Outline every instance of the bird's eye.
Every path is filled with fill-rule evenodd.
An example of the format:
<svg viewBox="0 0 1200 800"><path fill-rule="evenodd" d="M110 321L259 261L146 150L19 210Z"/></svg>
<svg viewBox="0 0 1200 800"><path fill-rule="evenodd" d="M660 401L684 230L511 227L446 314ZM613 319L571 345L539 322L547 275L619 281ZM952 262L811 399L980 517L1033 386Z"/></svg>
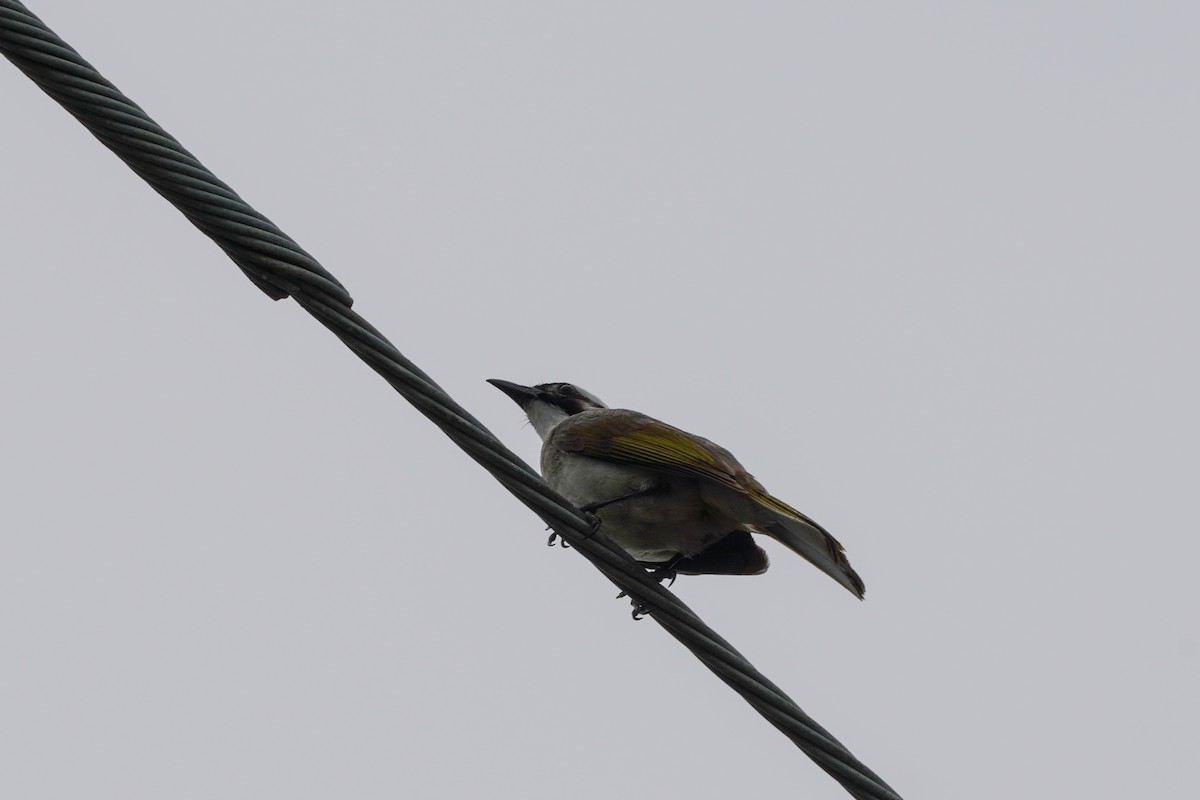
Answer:
<svg viewBox="0 0 1200 800"><path fill-rule="evenodd" d="M560 395L567 397L574 397L579 396L579 394L575 387L570 384L560 384L559 391Z"/></svg>

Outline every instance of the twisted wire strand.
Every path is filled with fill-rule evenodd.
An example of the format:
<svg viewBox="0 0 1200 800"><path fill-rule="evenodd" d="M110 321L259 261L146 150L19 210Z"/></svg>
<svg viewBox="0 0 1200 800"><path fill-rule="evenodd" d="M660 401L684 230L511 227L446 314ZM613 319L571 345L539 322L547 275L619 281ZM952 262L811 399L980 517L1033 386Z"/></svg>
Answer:
<svg viewBox="0 0 1200 800"><path fill-rule="evenodd" d="M341 283L281 230L245 202L18 1L0 0L0 51L221 248L261 290L274 299L292 298L331 332L619 588L650 611L650 617L690 650L698 659L844 787L851 796L865 800L899 800L899 796L677 598L647 575L645 570L603 535L594 535L586 519L419 368L402 355L378 330L351 309L352 299Z"/></svg>

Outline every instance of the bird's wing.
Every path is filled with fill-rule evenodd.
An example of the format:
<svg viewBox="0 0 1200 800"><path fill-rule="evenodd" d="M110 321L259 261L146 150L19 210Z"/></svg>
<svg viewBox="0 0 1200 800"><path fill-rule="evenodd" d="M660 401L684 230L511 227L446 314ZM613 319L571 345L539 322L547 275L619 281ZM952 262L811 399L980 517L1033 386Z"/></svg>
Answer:
<svg viewBox="0 0 1200 800"><path fill-rule="evenodd" d="M748 492L763 489L729 452L709 441L689 434L641 413L620 409L602 409L573 415L558 425L550 435L548 443L564 451L599 459L631 463L659 469L665 472L715 481L738 491Z"/></svg>
<svg viewBox="0 0 1200 800"><path fill-rule="evenodd" d="M598 459L632 463L670 473L714 481L745 495L769 512L771 520L753 527L774 538L809 561L861 599L864 589L863 582L850 565L839 542L812 519L772 495L724 448L643 414L621 409L599 409L574 415L560 423L549 436L548 443L565 451Z"/></svg>

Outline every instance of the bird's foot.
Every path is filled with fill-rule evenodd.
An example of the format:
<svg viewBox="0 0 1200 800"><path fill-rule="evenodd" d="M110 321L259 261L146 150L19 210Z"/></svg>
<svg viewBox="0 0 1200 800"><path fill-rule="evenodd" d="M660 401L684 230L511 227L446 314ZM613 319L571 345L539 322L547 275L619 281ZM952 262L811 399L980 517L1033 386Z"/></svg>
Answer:
<svg viewBox="0 0 1200 800"><path fill-rule="evenodd" d="M633 621L640 621L643 617L648 616L652 613L652 609L635 599L631 599L632 610L631 614Z"/></svg>
<svg viewBox="0 0 1200 800"><path fill-rule="evenodd" d="M598 516L585 510L582 515L588 524L588 533L584 535L584 539L590 539L598 532L601 526L601 521ZM547 541L547 546L553 547L557 542L562 548L570 549L568 541L548 525L546 529L551 531Z"/></svg>
<svg viewBox="0 0 1200 800"><path fill-rule="evenodd" d="M678 575L676 567L685 557L681 554L677 554L665 562L641 562L646 569L650 577L661 583L664 579L668 581L667 588L673 585Z"/></svg>
<svg viewBox="0 0 1200 800"><path fill-rule="evenodd" d="M639 620L643 617L649 615L653 610L638 600L631 598L631 604L633 608L632 616L635 621ZM620 599L629 596L626 591L621 591L615 598Z"/></svg>
<svg viewBox="0 0 1200 800"><path fill-rule="evenodd" d="M667 581L667 588L671 588L677 577L677 572L668 564L647 571L649 576L660 583L665 580Z"/></svg>
<svg viewBox="0 0 1200 800"><path fill-rule="evenodd" d="M673 584L678 576L674 567L683 557L677 556L668 562L656 564L654 563L640 562L642 566L646 568L648 576L656 580L661 583L664 579L668 581L666 588L670 588ZM615 597L618 599L628 596L627 592L622 591ZM638 603L633 601L636 608Z"/></svg>

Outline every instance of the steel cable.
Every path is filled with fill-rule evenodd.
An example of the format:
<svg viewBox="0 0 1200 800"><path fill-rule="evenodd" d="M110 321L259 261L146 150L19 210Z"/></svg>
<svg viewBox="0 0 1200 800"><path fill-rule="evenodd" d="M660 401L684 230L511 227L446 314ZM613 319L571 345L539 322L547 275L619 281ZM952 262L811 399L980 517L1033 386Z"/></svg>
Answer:
<svg viewBox="0 0 1200 800"><path fill-rule="evenodd" d="M646 608L656 621L857 799L899 800L899 796L677 598L651 578L644 569L602 535L595 535L577 509L547 486L537 474L351 308L352 299L341 283L280 229L246 203L18 1L0 0L0 52L85 126L90 132L225 251L255 285L274 299L293 298L620 589Z"/></svg>

